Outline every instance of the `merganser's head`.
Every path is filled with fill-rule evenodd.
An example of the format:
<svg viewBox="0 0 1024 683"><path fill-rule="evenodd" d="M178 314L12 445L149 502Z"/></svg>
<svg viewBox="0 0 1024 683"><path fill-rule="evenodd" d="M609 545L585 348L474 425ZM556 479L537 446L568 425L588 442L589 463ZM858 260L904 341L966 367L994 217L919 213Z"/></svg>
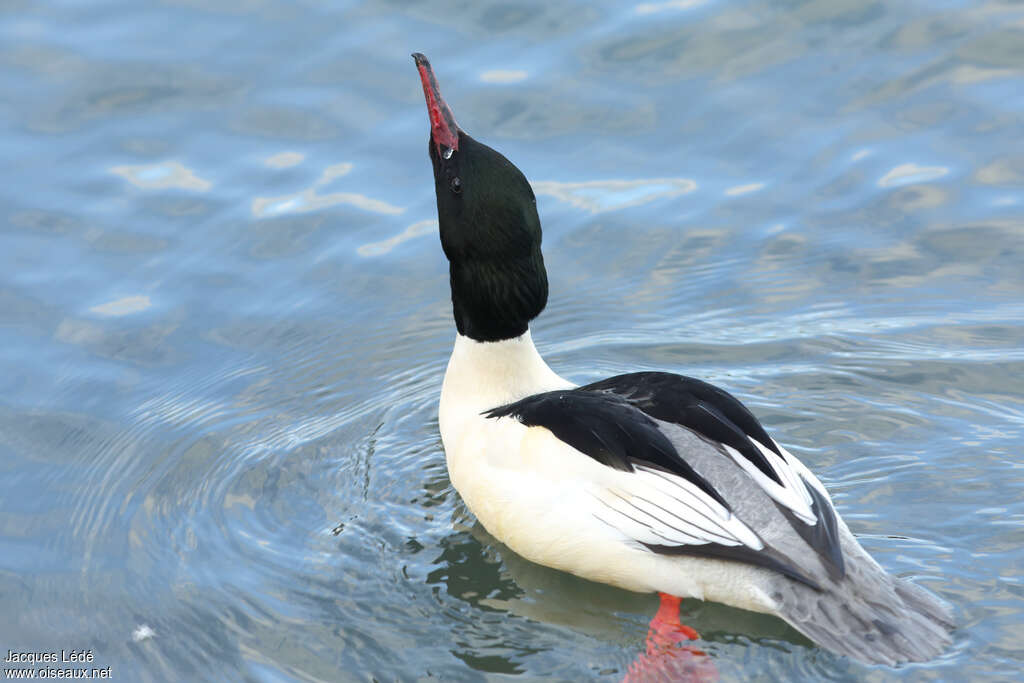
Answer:
<svg viewBox="0 0 1024 683"><path fill-rule="evenodd" d="M431 123L431 133L428 148L434 174L441 243L450 264L450 278L455 321L459 333L480 341L495 341L519 336L527 330L529 322L543 310L547 299L547 280L541 252L541 227L531 186L521 171L497 151L475 140L459 128L448 106L444 101L427 58L418 52L413 55L420 74Z"/></svg>

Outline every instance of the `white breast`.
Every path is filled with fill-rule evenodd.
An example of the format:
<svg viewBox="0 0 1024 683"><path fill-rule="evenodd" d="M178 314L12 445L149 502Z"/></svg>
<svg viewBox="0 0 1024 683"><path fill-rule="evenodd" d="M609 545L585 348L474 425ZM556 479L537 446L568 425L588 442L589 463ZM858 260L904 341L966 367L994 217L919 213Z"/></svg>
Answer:
<svg viewBox="0 0 1024 683"><path fill-rule="evenodd" d="M479 342L458 334L447 368L442 389L439 413L440 430L446 450L451 458L450 444L454 445L456 437L483 411L510 403L533 394L560 389L570 389L576 386L560 377L549 368L535 348L529 330L515 339L493 342Z"/></svg>

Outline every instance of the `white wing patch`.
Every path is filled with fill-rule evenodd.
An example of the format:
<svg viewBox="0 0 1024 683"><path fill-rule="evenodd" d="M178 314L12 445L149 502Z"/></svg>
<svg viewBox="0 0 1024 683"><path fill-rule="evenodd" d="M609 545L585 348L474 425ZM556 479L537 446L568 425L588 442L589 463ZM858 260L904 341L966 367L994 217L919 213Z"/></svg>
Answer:
<svg viewBox="0 0 1024 683"><path fill-rule="evenodd" d="M598 519L634 541L650 545L674 546L716 544L728 546L746 546L754 550L764 549L764 543L746 524L689 481L663 470L637 465L633 473L623 473L614 486L591 492L594 502L593 514Z"/></svg>
<svg viewBox="0 0 1024 683"><path fill-rule="evenodd" d="M749 440L756 445L778 476L783 485L777 483L766 475L736 449L724 444L722 446L730 456L771 498L791 511L806 524L814 526L818 520L811 508L812 498L800 478L801 474L807 478L809 472L797 459L780 448L785 457L780 456L752 437ZM817 487L822 487L812 475L807 480L817 483Z"/></svg>
<svg viewBox="0 0 1024 683"><path fill-rule="evenodd" d="M798 459L776 442L774 442L776 446L782 454L789 466L805 480L820 492L826 500L831 501L830 495L824 486L816 476Z"/></svg>

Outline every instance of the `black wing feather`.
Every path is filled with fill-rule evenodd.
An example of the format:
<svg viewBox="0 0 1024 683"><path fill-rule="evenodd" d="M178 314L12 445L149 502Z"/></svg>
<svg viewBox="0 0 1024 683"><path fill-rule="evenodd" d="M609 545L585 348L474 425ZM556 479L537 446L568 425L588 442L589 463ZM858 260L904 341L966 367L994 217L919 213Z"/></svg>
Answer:
<svg viewBox="0 0 1024 683"><path fill-rule="evenodd" d="M727 509L728 505L719 493L677 453L671 442L658 428L655 422L642 411L625 400L610 394L580 388L573 390L561 390L533 395L516 402L483 413L490 418L513 416L526 426L540 426L548 429L559 439L606 466L629 472L634 471L633 462L642 461L660 466L688 480Z"/></svg>
<svg viewBox="0 0 1024 683"><path fill-rule="evenodd" d="M837 580L845 577L845 564L840 545L838 527L834 508L828 499L801 475L800 479L812 497L812 511L820 522L812 527L794 519L790 519L791 523L804 540L830 561L826 563L826 568L833 579Z"/></svg>
<svg viewBox="0 0 1024 683"><path fill-rule="evenodd" d="M738 451L762 472L781 486L782 482L759 448L749 439L754 439L781 456L776 446L750 411L732 395L715 386L697 379L663 372L639 372L616 376L584 386L581 390L598 391L621 397L655 419L684 426L710 439L727 445Z"/></svg>
<svg viewBox="0 0 1024 683"><path fill-rule="evenodd" d="M759 551L754 551L744 546L729 546L717 544L710 544L699 546L672 545L668 546L649 544L644 543L645 547L658 554L673 555L706 556L760 566L776 571L804 584L817 591L822 591L821 586L789 563L780 555L767 547Z"/></svg>

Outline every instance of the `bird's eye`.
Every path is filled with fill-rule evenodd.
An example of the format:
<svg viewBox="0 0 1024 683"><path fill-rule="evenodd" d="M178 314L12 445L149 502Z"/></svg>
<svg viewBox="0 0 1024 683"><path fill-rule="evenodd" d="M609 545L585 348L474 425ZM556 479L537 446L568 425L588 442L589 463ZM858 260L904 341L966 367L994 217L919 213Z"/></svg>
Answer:
<svg viewBox="0 0 1024 683"><path fill-rule="evenodd" d="M461 192L462 184L460 178L456 176L451 179L450 183L450 187L453 192L457 194Z"/></svg>

